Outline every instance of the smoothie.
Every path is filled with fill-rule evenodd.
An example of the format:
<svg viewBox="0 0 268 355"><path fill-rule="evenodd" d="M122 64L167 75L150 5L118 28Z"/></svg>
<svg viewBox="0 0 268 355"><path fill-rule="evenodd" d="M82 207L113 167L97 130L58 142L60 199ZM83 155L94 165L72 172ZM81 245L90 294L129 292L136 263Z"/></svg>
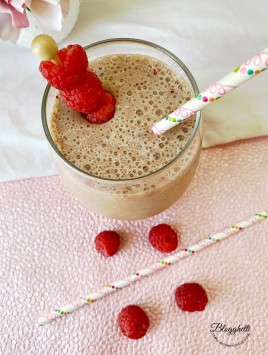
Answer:
<svg viewBox="0 0 268 355"><path fill-rule="evenodd" d="M163 211L177 201L187 188L195 172L199 157L200 149L200 135L196 135L190 146L186 149L196 123L195 116L159 137L151 132L151 125L194 96L193 89L170 67L163 62L150 56L138 54L118 54L103 56L90 62L90 69L98 75L105 89L111 92L116 97L116 110L113 119L103 124L90 124L77 112L73 111L64 105L58 96L54 100L53 109L49 122L51 136L60 153L65 158L63 162L58 155L56 160L62 180L75 195L81 201L91 210L108 217L119 219L140 219L152 216ZM70 170L70 164L75 168Z"/></svg>

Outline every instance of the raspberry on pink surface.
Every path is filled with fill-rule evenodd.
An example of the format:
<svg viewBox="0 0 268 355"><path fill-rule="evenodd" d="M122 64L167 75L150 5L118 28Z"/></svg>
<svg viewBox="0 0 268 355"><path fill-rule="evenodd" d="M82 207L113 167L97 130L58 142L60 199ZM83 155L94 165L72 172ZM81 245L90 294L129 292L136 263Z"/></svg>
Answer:
<svg viewBox="0 0 268 355"><path fill-rule="evenodd" d="M121 310L117 319L120 330L122 334L131 339L139 339L145 336L149 327L150 323L148 316L142 308L136 305L129 305Z"/></svg>
<svg viewBox="0 0 268 355"><path fill-rule="evenodd" d="M120 244L120 236L117 232L113 231L103 231L96 236L95 241L94 240L96 250L102 255L106 257L108 257L112 256L116 254L119 248Z"/></svg>
<svg viewBox="0 0 268 355"><path fill-rule="evenodd" d="M178 236L176 232L169 225L165 224L160 224L156 226L155 226L150 230L149 235L149 240L152 246L159 251L169 253L173 251L177 248L178 244Z"/></svg>
<svg viewBox="0 0 268 355"><path fill-rule="evenodd" d="M192 283L186 283L181 285L176 289L175 294L175 301L177 305L181 310L189 312L202 311L204 310L208 302L208 298L205 289L199 284L194 282Z"/></svg>

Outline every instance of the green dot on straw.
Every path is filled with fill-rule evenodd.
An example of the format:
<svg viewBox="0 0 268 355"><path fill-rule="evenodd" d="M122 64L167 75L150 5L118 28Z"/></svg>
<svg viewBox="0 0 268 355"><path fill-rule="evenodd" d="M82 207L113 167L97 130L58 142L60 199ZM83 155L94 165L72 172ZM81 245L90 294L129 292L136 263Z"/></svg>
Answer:
<svg viewBox="0 0 268 355"><path fill-rule="evenodd" d="M90 300L92 299L88 298L87 297L86 302L90 303L92 301Z"/></svg>
<svg viewBox="0 0 268 355"><path fill-rule="evenodd" d="M239 71L240 67L238 67L234 69L234 72L237 73Z"/></svg>

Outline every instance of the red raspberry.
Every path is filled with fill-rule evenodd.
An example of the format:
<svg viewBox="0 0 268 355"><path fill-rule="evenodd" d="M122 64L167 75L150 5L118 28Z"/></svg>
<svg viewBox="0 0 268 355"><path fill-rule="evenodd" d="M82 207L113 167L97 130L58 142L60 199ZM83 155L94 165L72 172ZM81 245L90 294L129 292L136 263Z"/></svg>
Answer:
<svg viewBox="0 0 268 355"><path fill-rule="evenodd" d="M106 122L113 118L115 110L115 105L116 101L113 95L109 92L105 91L101 107L95 111L88 114L84 116L87 121L94 124L101 124Z"/></svg>
<svg viewBox="0 0 268 355"><path fill-rule="evenodd" d="M203 311L205 308L208 302L208 298L206 292L202 286L200 284L196 283L185 283L178 287L175 292L175 300L177 305L181 310L190 312L199 311Z"/></svg>
<svg viewBox="0 0 268 355"><path fill-rule="evenodd" d="M69 107L74 110L82 113L87 114L96 110L102 105L102 103L104 92L101 82L97 76L97 75L90 71L87 71L84 77L84 80L78 82L75 88L68 90L60 91L60 96L64 103Z"/></svg>
<svg viewBox="0 0 268 355"><path fill-rule="evenodd" d="M58 51L57 57L61 64L57 65L50 61L41 61L39 68L44 78L46 78L50 85L60 90L64 90L72 88L83 78L87 70L88 64L88 59L85 51L82 46L77 44L75 45L71 45Z"/></svg>
<svg viewBox="0 0 268 355"><path fill-rule="evenodd" d="M104 256L109 257L115 255L118 250L120 243L120 237L118 233L114 231L103 231L96 236L95 241L95 247L98 252Z"/></svg>
<svg viewBox="0 0 268 355"><path fill-rule="evenodd" d="M133 339L138 339L143 337L146 333L149 327L149 319L143 309L136 305L129 305L121 310L118 317L117 321L120 329L123 334L127 337Z"/></svg>
<svg viewBox="0 0 268 355"><path fill-rule="evenodd" d="M151 229L149 235L149 240L152 246L159 251L168 253L173 251L177 248L178 244L178 237L176 233L169 225L165 224L159 224Z"/></svg>

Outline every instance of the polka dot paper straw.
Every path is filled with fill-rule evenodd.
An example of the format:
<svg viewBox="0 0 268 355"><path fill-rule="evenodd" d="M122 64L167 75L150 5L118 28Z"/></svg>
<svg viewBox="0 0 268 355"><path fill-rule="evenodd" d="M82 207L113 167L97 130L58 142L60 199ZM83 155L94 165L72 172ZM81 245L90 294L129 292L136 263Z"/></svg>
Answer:
<svg viewBox="0 0 268 355"><path fill-rule="evenodd" d="M232 72L213 84L206 90L202 92L192 99L181 106L161 120L153 125L152 130L155 134L161 134L172 128L186 119L195 114L209 104L220 98L236 88L256 75L264 71L268 66L268 47L244 64L236 68Z"/></svg>
<svg viewBox="0 0 268 355"><path fill-rule="evenodd" d="M120 280L107 284L97 292L90 293L80 298L73 303L51 311L51 312L38 319L39 325L43 325L78 309L87 304L89 304L106 296L128 286L132 283L157 271L175 263L200 251L212 245L249 227L258 222L267 218L268 214L265 210L249 218L230 227L226 228L220 232L213 235L209 236L195 244L194 244L171 255L162 259L157 263L149 267L143 268L134 272Z"/></svg>

